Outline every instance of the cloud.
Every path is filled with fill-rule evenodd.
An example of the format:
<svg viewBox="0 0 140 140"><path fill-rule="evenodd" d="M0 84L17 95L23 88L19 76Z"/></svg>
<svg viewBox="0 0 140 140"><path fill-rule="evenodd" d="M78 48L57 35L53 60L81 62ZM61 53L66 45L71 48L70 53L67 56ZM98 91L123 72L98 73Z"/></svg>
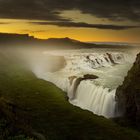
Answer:
<svg viewBox="0 0 140 140"><path fill-rule="evenodd" d="M47 31L45 30L30 30L24 29L26 30L20 30L20 32L21 32L34 33L42 33Z"/></svg>
<svg viewBox="0 0 140 140"><path fill-rule="evenodd" d="M11 24L8 22L0 22L0 24Z"/></svg>
<svg viewBox="0 0 140 140"><path fill-rule="evenodd" d="M23 0L9 0L3 1L5 0L0 0L0 18L8 18L17 19L21 19L38 20L45 20L58 21L56 20L63 21L69 21L69 19L65 19L65 18L59 16L58 12L54 11L54 9L50 9L50 7L49 6L45 6L46 0L39 1L37 0L31 0L27 1Z"/></svg>
<svg viewBox="0 0 140 140"><path fill-rule="evenodd" d="M133 28L140 28L140 26L129 26L125 25L127 26L123 25L118 25L104 24L91 24L80 22L76 23L78 22L30 22L28 23L43 25L55 25L61 27L69 27L84 28L91 28L104 29L119 30L121 30Z"/></svg>
<svg viewBox="0 0 140 140"><path fill-rule="evenodd" d="M74 9L79 10L83 13L87 13L95 16L101 18L106 18L112 20L123 20L140 21L140 1L138 0L69 0L27 0L0 0L0 17L3 18L27 19L47 20L52 21L69 21L71 20L60 16L60 13L65 10L72 10Z"/></svg>

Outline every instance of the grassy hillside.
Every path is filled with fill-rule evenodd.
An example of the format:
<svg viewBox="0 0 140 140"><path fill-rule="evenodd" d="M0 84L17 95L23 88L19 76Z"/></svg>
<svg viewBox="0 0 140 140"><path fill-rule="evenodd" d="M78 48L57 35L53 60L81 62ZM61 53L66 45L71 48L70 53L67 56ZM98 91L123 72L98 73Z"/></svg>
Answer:
<svg viewBox="0 0 140 140"><path fill-rule="evenodd" d="M4 124L4 129L0 121L0 130L1 139L4 138L4 140L9 139L16 139L21 140L30 138L25 138L21 135L32 137L36 136L37 138L51 140L140 140L140 133L129 129L123 128L119 126L110 120L104 119L106 118L96 116L89 112L73 106L66 101L65 97L65 93L52 84L50 83L36 78L33 73L23 68L21 63L15 62L16 60L9 59L9 55L5 56L5 55L0 54L0 110L3 114L0 118ZM19 137L14 137L16 134ZM13 135L14 138L9 137Z"/></svg>

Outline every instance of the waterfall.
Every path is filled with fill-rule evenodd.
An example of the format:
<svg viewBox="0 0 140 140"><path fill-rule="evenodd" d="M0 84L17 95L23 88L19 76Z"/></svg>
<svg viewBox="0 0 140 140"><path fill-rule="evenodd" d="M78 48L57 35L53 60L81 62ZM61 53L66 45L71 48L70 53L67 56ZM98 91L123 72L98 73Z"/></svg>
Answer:
<svg viewBox="0 0 140 140"><path fill-rule="evenodd" d="M115 107L116 107L115 94L116 90L110 90L109 88L105 88L102 86L96 85L92 83L93 82L88 80L84 81L81 81L75 92L74 91L74 85L76 82L76 78L73 82L73 83L70 88L72 90L68 91L68 95L70 103L71 103L76 106L78 106L82 108L90 111L98 115L104 116L108 118L116 117L115 110L116 110Z"/></svg>
<svg viewBox="0 0 140 140"><path fill-rule="evenodd" d="M114 53L115 52L111 53L110 52L108 53L91 53L77 54L73 54L65 56L65 57L67 64L64 70L65 71L70 71L68 72L77 71L84 71L88 70L93 71L91 70L103 67L111 67L115 65L116 64L121 64L127 62L131 62L131 63L136 59L132 57L131 58L129 54L119 53L118 52Z"/></svg>
<svg viewBox="0 0 140 140"><path fill-rule="evenodd" d="M68 98L70 103L83 109L88 110L98 115L103 116L107 118L112 118L120 115L121 113L116 108L117 103L115 100L115 95L117 86L123 81L123 77L127 72L131 65L130 65L132 61L131 57L127 54L115 52L110 52L112 53L85 53L79 54L81 53L75 54L76 53L64 55L65 61L66 59L66 64L64 68L55 72L50 72L42 71L42 68L37 66L33 71L37 76L38 77L51 82L53 83L67 93Z"/></svg>

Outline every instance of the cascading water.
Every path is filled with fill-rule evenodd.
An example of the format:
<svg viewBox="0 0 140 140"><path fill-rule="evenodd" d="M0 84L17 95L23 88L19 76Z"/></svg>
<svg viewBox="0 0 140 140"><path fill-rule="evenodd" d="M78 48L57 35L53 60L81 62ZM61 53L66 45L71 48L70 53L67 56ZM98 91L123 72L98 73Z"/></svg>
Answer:
<svg viewBox="0 0 140 140"><path fill-rule="evenodd" d="M128 70L131 66L134 59L127 54L122 53L118 52L112 52L108 53L80 53L64 54L64 56L66 63L65 67L55 72L41 72L36 69L34 72L38 77L44 79L53 83L60 88L66 92L69 99L69 102L74 105L90 111L98 115L105 116L106 118L110 118L118 116L122 113L118 111L117 112L116 105L115 96L116 88L122 83L123 79L123 78L127 73Z"/></svg>
<svg viewBox="0 0 140 140"><path fill-rule="evenodd" d="M102 86L98 86L92 83L93 82L88 80L86 81L82 81L77 88L77 89L74 93L73 87L74 89L74 84L72 85L71 90L72 91L68 92L69 101L74 105L78 106L84 109L86 109L93 112L93 113L104 116L108 118L110 118L116 116L115 107L116 103L115 98L115 91L117 90L111 90ZM73 84L76 81L76 80L73 82Z"/></svg>

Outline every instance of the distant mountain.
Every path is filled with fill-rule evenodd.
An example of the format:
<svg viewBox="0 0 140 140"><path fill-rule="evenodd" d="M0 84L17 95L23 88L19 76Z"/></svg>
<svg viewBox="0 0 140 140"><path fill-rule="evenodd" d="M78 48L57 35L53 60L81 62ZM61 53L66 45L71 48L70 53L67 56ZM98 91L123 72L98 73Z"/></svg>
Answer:
<svg viewBox="0 0 140 140"><path fill-rule="evenodd" d="M34 36L30 36L27 34L14 34L4 33L0 33L0 46L25 46L44 47L48 49L74 49L91 48L109 48L107 47L113 48L120 47L120 45L112 45L102 44L98 44L82 42L73 39L67 38L69 37L63 38L55 38L43 39L39 39L32 37Z"/></svg>
<svg viewBox="0 0 140 140"><path fill-rule="evenodd" d="M71 39L67 37L65 38L50 38L46 40L45 41L46 45L51 46L53 45L54 48L57 47L61 48L66 49L66 47L70 49L77 49L80 48L78 49L85 48L93 48L98 46L95 44L88 43L84 42L81 42L77 40Z"/></svg>

